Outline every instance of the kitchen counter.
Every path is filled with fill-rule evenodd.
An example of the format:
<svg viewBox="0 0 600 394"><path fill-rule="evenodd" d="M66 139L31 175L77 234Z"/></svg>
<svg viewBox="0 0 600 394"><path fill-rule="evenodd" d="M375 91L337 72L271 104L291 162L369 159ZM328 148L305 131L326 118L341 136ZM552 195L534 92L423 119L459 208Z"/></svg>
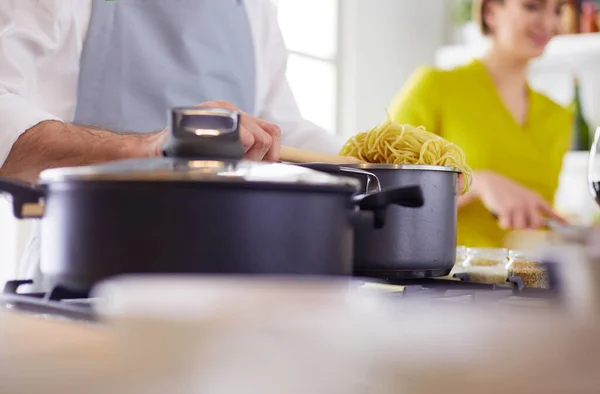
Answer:
<svg viewBox="0 0 600 394"><path fill-rule="evenodd" d="M1 312L0 317L0 377L0 393L66 392L74 392L85 381L91 384L100 383L98 378L115 371L115 341L109 333L100 328L77 323L50 321L38 316L32 316L9 312Z"/></svg>
<svg viewBox="0 0 600 394"><path fill-rule="evenodd" d="M45 354L59 354L75 349L81 352L95 352L97 356L101 356L108 348L112 338L111 334L99 326L83 323L62 321L57 318L46 318L42 316L34 316L26 314L16 313L10 312L0 312L0 360L13 359L17 357L25 357L34 356L41 357Z"/></svg>
<svg viewBox="0 0 600 394"><path fill-rule="evenodd" d="M117 336L107 327L91 324L57 320L11 312L0 311L0 394L24 393L67 394L84 393L88 394L105 393L158 393L161 386L157 381L162 373L152 366L153 360L132 363L121 350Z"/></svg>
<svg viewBox="0 0 600 394"><path fill-rule="evenodd" d="M506 390L504 376L519 377L526 367L536 367L538 376L556 376L536 364L540 360L555 360L547 355L555 351L569 355L566 361L579 360L576 350L565 339L572 339L572 326L555 324L568 321L548 313L532 313L532 306L544 306L544 300L510 298L485 302L490 292L440 298L438 303L434 298L406 296L406 307L399 310L385 302L379 304L369 297L351 300L336 294L316 291L272 299L276 293L243 290L248 302L239 303L239 292L228 293L243 286L223 286L223 295L215 294L207 304L197 303L207 287L194 282L174 283L182 292L160 302L144 293L138 298L120 291L142 289L156 295L149 283L129 283L105 296L109 300L119 293L121 302L111 311L127 318L113 320L111 324L84 323L43 315L32 315L0 310L0 393L89 394L111 393L144 394L182 393L285 393L290 394L343 392L348 393L369 392L385 394L403 391L418 393L440 392L440 386L434 383L448 379L431 379L431 368L439 372L448 371L456 383L442 388L447 393L464 392L463 380L471 378L478 393L487 390L488 378L495 392ZM393 293L404 291L421 294L411 286L394 286L377 283L365 287ZM529 348L526 353L515 352L498 340L498 332L510 343ZM522 389L513 379L509 382L517 393L546 393L554 391ZM504 362L504 374L497 375L498 361ZM490 373L484 381L472 380L483 372ZM521 315L512 313L515 308L527 307ZM402 317L387 316L391 311L401 311ZM547 329L554 329L544 337L537 335ZM585 349L594 344L584 337ZM553 344L560 333L563 342ZM462 301L475 307L464 309ZM405 319L406 313L413 313L414 318ZM431 384L437 389L425 390ZM532 383L545 382L539 378Z"/></svg>

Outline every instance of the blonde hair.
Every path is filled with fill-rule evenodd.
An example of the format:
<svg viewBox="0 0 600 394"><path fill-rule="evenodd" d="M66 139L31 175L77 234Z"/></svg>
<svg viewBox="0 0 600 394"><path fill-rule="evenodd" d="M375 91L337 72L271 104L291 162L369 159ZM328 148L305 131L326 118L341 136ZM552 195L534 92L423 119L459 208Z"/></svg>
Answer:
<svg viewBox="0 0 600 394"><path fill-rule="evenodd" d="M485 36L489 35L493 32L490 27L486 22L485 17L486 9L489 3L493 2L502 3L504 0L473 0L473 18L479 25L481 31Z"/></svg>

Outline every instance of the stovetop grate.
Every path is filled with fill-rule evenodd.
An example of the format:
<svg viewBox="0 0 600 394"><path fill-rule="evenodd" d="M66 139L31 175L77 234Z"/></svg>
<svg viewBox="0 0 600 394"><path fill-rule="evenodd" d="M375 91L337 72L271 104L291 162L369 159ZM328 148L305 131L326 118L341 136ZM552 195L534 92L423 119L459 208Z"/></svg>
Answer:
<svg viewBox="0 0 600 394"><path fill-rule="evenodd" d="M37 314L58 316L70 319L88 321L96 321L97 317L93 311L92 304L89 299L89 294L74 292L59 286L54 287L49 293L19 293L18 291L21 286L33 284L33 280L14 280L6 283L3 293L0 296L0 304L10 309Z"/></svg>
<svg viewBox="0 0 600 394"><path fill-rule="evenodd" d="M441 278L412 278L404 277L383 271L375 272L364 272L362 277L377 280L387 284L406 287L403 296L410 297L428 297L432 298L447 297L455 297L447 291L464 291L470 294L490 294L488 295L480 295L478 299L496 299L508 294L515 297L528 298L557 299L560 294L560 282L556 264L545 262L541 264L547 272L549 288L531 288L525 287L521 278L516 276L509 278L505 284L492 284L471 282L469 273L455 273L452 278L445 277Z"/></svg>
<svg viewBox="0 0 600 394"><path fill-rule="evenodd" d="M558 299L558 292L555 287L550 290L525 288L519 278L513 278L505 285L477 283L469 282L468 275L456 274L455 280L446 278L428 278L410 279L388 278L354 278L360 282L367 283L371 282L400 287L398 291L391 291L386 294L391 297L408 300L449 301L457 301L475 303L496 303L512 297L553 300ZM88 321L93 322L99 320L93 309L93 300L89 299L89 294L74 292L63 287L57 286L47 293L18 293L21 286L33 284L32 280L16 280L7 282L0 297L0 306L36 314L59 316L69 319Z"/></svg>

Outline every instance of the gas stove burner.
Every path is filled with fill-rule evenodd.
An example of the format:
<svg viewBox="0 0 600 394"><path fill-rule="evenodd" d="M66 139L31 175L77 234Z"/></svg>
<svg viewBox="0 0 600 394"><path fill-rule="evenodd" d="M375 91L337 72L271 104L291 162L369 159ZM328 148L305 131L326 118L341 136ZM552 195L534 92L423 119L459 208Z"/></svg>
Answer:
<svg viewBox="0 0 600 394"><path fill-rule="evenodd" d="M33 280L17 280L7 282L3 292L0 296L0 305L3 305L9 309L44 315L50 315L63 317L69 319L87 321L91 322L96 320L89 294L74 292L59 286L54 287L49 293L18 293L20 286L33 284Z"/></svg>

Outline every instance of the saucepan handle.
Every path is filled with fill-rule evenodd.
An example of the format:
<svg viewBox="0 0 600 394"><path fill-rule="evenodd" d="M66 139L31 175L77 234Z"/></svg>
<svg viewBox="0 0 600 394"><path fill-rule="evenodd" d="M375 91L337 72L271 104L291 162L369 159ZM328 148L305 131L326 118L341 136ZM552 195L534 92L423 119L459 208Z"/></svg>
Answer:
<svg viewBox="0 0 600 394"><path fill-rule="evenodd" d="M44 187L7 178L0 178L0 193L7 193L12 197L13 213L14 216L19 219L28 218L42 218L44 211L44 207L43 200L46 194Z"/></svg>
<svg viewBox="0 0 600 394"><path fill-rule="evenodd" d="M363 191L368 194L372 193L376 193L381 191L380 181L376 175L370 172L360 169L329 163L305 163L301 164L294 164L299 166L334 175L353 175L362 177L366 179L365 185L367 190Z"/></svg>
<svg viewBox="0 0 600 394"><path fill-rule="evenodd" d="M374 193L355 196L353 199L354 203L359 207L361 211L372 211L374 215L374 228L379 229L384 227L387 209L391 205L396 205L411 208L418 208L424 206L424 198L422 190L420 186L409 186L405 187L397 187L385 189L378 193Z"/></svg>

